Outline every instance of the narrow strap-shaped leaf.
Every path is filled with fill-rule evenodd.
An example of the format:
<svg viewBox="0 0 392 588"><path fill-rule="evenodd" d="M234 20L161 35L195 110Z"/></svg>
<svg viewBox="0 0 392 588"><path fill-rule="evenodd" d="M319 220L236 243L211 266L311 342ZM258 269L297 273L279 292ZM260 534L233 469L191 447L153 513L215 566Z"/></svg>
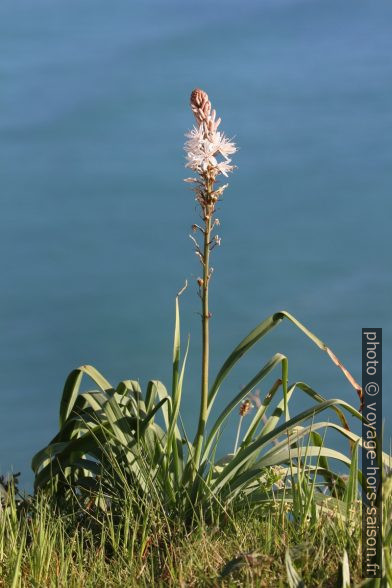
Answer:
<svg viewBox="0 0 392 588"><path fill-rule="evenodd" d="M10 584L9 583L10 588L18 588L22 585L21 582L23 581L20 577L22 573L22 567L23 555L25 551L26 546L26 542L27 536L26 527L23 527L19 534L18 540L20 540L20 544L16 561L14 564L14 567L12 575L12 580Z"/></svg>
<svg viewBox="0 0 392 588"><path fill-rule="evenodd" d="M52 443L46 447L35 454L32 460L31 465L32 468L35 473L39 470L46 461L50 461L53 457L60 453L68 446L68 442L61 442L59 443Z"/></svg>
<svg viewBox="0 0 392 588"><path fill-rule="evenodd" d="M106 444L107 436L107 431L100 425L77 439L69 441L62 450L57 446L47 448L48 454L52 453L55 458L36 475L35 482L35 488L42 487L52 478L57 474L62 472L65 467L70 465L69 458L73 456L73 459L79 459L85 454L93 455L98 443Z"/></svg>
<svg viewBox="0 0 392 588"><path fill-rule="evenodd" d="M270 404L276 393L282 383L281 379L277 379L274 383L271 388L263 399L252 420L243 438L243 444L247 445L253 437L257 428L261 421L264 415L266 410Z"/></svg>
<svg viewBox="0 0 392 588"><path fill-rule="evenodd" d="M312 398L318 402L323 402L328 399L322 395L307 384L301 381L295 383L296 387ZM334 411L337 415L343 427L350 431L347 420L345 416L341 410L336 406L332 407ZM353 417L354 416L358 417L356 418L361 418L360 413L354 409Z"/></svg>
<svg viewBox="0 0 392 588"><path fill-rule="evenodd" d="M247 471L235 478L233 482L229 485L225 486L220 495L221 500L228 501L236 497L241 493L247 496L249 502L253 503L254 498L261 494L263 499L269 495L264 491L260 491L260 485L259 481L263 476L267 468L260 466ZM344 486L342 478L337 474L329 470L325 470L319 466L307 464L306 471L321 475L339 481ZM300 472L299 468L290 464L290 466L285 467L281 465L282 473L281 480L293 475L294 476ZM275 500L279 500L279 489L274 490ZM304 470L302 466L301 471Z"/></svg>
<svg viewBox="0 0 392 588"><path fill-rule="evenodd" d="M294 457L298 459L304 457L308 458L313 457L324 456L341 461L341 462L350 467L351 461L346 455L341 452L326 447L310 446L305 447L296 447ZM278 465L282 463L287 463L293 456L293 449L285 449L278 452L276 452L260 459L257 463L261 467L268 467L272 465Z"/></svg>
<svg viewBox="0 0 392 588"><path fill-rule="evenodd" d="M255 387L262 380L273 370L275 366L282 362L286 357L278 352L272 357L250 381L233 399L225 408L217 418L208 436L203 456L203 460L207 459L207 457L217 433L224 422L229 416L233 410Z"/></svg>
<svg viewBox="0 0 392 588"><path fill-rule="evenodd" d="M102 403L109 422L98 425L77 439L73 439L65 444L57 444L46 448L47 455L55 458L36 475L35 488L45 485L53 476L63 472L66 467L74 466L86 453L98 457L104 448L110 440L113 448L123 449L129 466L142 480L143 474L135 456L131 457L131 447L135 445L131 432L136 426L136 418L124 418L112 398L106 401L104 395L94 397L98 403ZM143 434L154 414L167 401L163 399L155 408L146 420L141 425L141 434ZM39 455L37 454L34 465L38 465ZM109 423L111 430L107 427Z"/></svg>
<svg viewBox="0 0 392 588"><path fill-rule="evenodd" d="M140 415L145 416L147 412L140 385L138 381L134 380L122 380L118 385L116 390L123 398L128 397L135 405L136 409L133 413Z"/></svg>
<svg viewBox="0 0 392 588"><path fill-rule="evenodd" d="M275 428L281 417L284 412L284 397L275 408L271 416L267 420L261 429L261 430L257 437L258 438L265 435L270 432ZM287 392L287 402L288 404L294 391L297 384L292 384L289 388Z"/></svg>
<svg viewBox="0 0 392 588"><path fill-rule="evenodd" d="M313 430L310 433L310 437L311 443L315 446L319 447L323 447L324 445L324 440L319 433ZM330 468L328 460L325 456L320 456L319 462L320 466L321 467L319 469L321 473L321 470L328 471L331 469ZM327 480L330 484L332 479L330 476Z"/></svg>
<svg viewBox="0 0 392 588"><path fill-rule="evenodd" d="M356 391L360 399L361 404L360 409L361 411L363 396L361 387L336 356L326 344L310 331L292 315L286 311L280 311L275 313L263 321L242 340L228 357L219 371L210 389L208 403L210 408L220 387L224 379L239 360L252 346L280 323L285 318L291 322L322 350L326 352L330 358L340 369Z"/></svg>
<svg viewBox="0 0 392 588"><path fill-rule="evenodd" d="M296 382L291 385L288 391L288 399L290 399L296 388L297 388L318 402L318 403L325 402L327 399L308 385L303 382ZM272 430L276 425L280 419L284 409L284 399L282 399L277 406L261 430L260 435L264 435ZM349 427L347 421L343 413L338 406L331 406L332 410L336 413L343 426L349 431ZM361 419L360 413L351 407L353 416Z"/></svg>
<svg viewBox="0 0 392 588"><path fill-rule="evenodd" d="M290 418L288 406L288 361L286 357L282 360L282 387L283 391L284 409L285 419L287 422Z"/></svg>
<svg viewBox="0 0 392 588"><path fill-rule="evenodd" d="M153 421L153 419L155 415L163 405L169 401L169 397L164 397L148 414L145 419L143 419L141 427L142 431L146 429L148 424ZM158 429L162 431L163 430L159 428L161 427L157 427Z"/></svg>
<svg viewBox="0 0 392 588"><path fill-rule="evenodd" d="M262 322L254 329L242 340L228 357L219 371L212 385L209 393L208 404L210 407L213 402L222 382L234 366L245 353L261 338L283 320L283 315L280 313L276 313Z"/></svg>
<svg viewBox="0 0 392 588"><path fill-rule="evenodd" d="M342 583L341 584L342 588L350 588L351 585L350 576L349 562L348 558L347 551L344 549L342 561L341 566Z"/></svg>
<svg viewBox="0 0 392 588"><path fill-rule="evenodd" d="M177 423L181 401L183 381L189 348L189 337L188 340L184 358L179 376L174 393L172 398L173 402L172 412L170 416L170 423L167 435L168 448L171 444L173 452L175 469L175 478L178 485L183 472L183 457L182 440Z"/></svg>
<svg viewBox="0 0 392 588"><path fill-rule="evenodd" d="M304 427L292 438L296 441L302 438L312 431L315 431L321 428L329 428L337 430L341 435L345 437L354 444L358 442L358 445L362 447L363 443L362 437L333 422L319 422L311 424L307 427ZM279 442L265 454L266 456L273 452L278 451L287 444L287 439ZM380 452L381 459L381 463L388 467L390 463L390 456L385 452ZM347 404L342 401L334 399L334 402L338 402L342 405ZM349 406L344 406L348 411L348 407L353 408ZM271 440L271 435L268 435L268 439ZM358 476L359 480L361 477L359 474ZM324 404L331 402L327 401ZM360 417L361 418L360 412L358 413ZM282 426L278 428L281 430ZM356 412L354 408L352 410Z"/></svg>
<svg viewBox="0 0 392 588"><path fill-rule="evenodd" d="M59 422L60 430L64 425L64 424L71 412L74 405L79 392L81 381L83 376L83 372L79 369L76 369L71 372L67 378L64 386L63 393L60 405L60 415Z"/></svg>
<svg viewBox="0 0 392 588"><path fill-rule="evenodd" d="M133 441L132 429L128 423L133 422L136 426L137 422L137 417L133 417L132 422L129 418L125 417L114 397L104 392L96 392L94 393L84 393L83 396L95 411L97 415L104 414L106 418L119 442L126 445Z"/></svg>
<svg viewBox="0 0 392 588"><path fill-rule="evenodd" d="M243 466L250 457L259 451L261 447L276 438L302 421L312 417L320 412L337 404L345 408L350 412L352 411L357 412L347 403L338 399L331 399L310 408L300 413L278 427L273 431L262 436L245 448L240 450L232 461L228 465L216 481L217 486L222 487L233 475L237 471Z"/></svg>
<svg viewBox="0 0 392 588"><path fill-rule="evenodd" d="M289 320L295 325L311 339L321 350L325 351L333 362L343 373L347 379L356 391L360 401L360 409L361 411L363 400L363 394L361 386L359 385L348 370L344 366L328 346L308 329L299 321L292 315L286 311L280 311L281 315Z"/></svg>
<svg viewBox="0 0 392 588"><path fill-rule="evenodd" d="M170 416L172 408L172 400L168 393L166 388L163 383L157 380L152 381L152 383L155 386L156 394L160 400L167 397L167 403L164 404L162 408L162 412L164 419L166 430L168 430L170 426Z"/></svg>
<svg viewBox="0 0 392 588"><path fill-rule="evenodd" d="M84 365L71 372L66 380L60 405L60 429L64 424L70 413L73 407L79 392L81 382L84 374L88 376L104 391L112 388L109 382L92 366L88 365Z"/></svg>
<svg viewBox="0 0 392 588"><path fill-rule="evenodd" d="M355 445L352 457L350 470L349 477L346 488L344 499L346 503L346 517L349 519L351 515L353 503L357 500L358 496L358 447L359 441L357 441Z"/></svg>
<svg viewBox="0 0 392 588"><path fill-rule="evenodd" d="M173 403L175 403L175 399L177 395L179 376L180 352L180 325L179 302L179 298L177 295L175 302L175 323L173 345L173 356L172 379L172 395Z"/></svg>
<svg viewBox="0 0 392 588"><path fill-rule="evenodd" d="M68 418L66 422L61 429L50 442L48 446L53 444L62 442L67 441L72 438L74 430L79 428L81 421L80 415L85 408L86 400L79 395L74 405L74 411L76 414ZM78 406L78 410L75 410L77 406Z"/></svg>
<svg viewBox="0 0 392 588"><path fill-rule="evenodd" d="M146 408L146 412L148 413L153 407L157 394L157 387L154 381L149 381L147 385L145 400Z"/></svg>

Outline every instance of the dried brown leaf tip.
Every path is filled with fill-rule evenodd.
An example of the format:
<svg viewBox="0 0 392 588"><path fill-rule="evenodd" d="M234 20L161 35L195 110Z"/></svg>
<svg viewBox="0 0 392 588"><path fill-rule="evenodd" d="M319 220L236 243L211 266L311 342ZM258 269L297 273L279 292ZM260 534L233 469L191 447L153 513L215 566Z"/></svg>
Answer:
<svg viewBox="0 0 392 588"><path fill-rule="evenodd" d="M359 411L362 412L364 400L363 395L363 391L361 386L357 382L351 374L337 357L331 350L330 348L326 347L326 350L329 356L335 364L340 368L347 379L356 391L360 401L360 406Z"/></svg>

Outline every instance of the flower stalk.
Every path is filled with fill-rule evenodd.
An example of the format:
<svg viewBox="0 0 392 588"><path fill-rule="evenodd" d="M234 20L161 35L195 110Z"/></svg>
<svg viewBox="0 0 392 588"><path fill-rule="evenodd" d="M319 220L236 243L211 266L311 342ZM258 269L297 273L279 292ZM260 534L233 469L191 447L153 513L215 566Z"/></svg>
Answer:
<svg viewBox="0 0 392 588"><path fill-rule="evenodd" d="M214 228L220 225L219 220L214 217L216 206L228 184L216 188L217 177L221 174L225 176L234 169L229 156L236 152L236 146L218 129L221 119L216 119L216 112L212 108L207 93L200 89L195 89L191 95L190 105L196 120L196 124L186 136L185 150L187 154L187 161L186 166L197 173L199 177L186 179L185 181L194 183L195 198L201 209L202 226L195 224L192 227L193 232L203 234L203 244L201 248L194 236L190 235L195 247L195 252L201 263L203 270L203 277L197 279L202 307L201 317L202 323L202 366L200 411L197 431L194 443L194 474L199 469L208 412L210 336L209 325L212 316L209 307L209 284L213 270L210 264L210 253L215 247L220 245L220 238L216 233L213 237Z"/></svg>
<svg viewBox="0 0 392 588"><path fill-rule="evenodd" d="M253 405L249 399L245 399L245 400L241 405L239 411L240 418L239 419L239 424L238 424L236 437L233 451L233 455L237 453L237 451L239 441L241 428L243 419L249 412L253 407Z"/></svg>

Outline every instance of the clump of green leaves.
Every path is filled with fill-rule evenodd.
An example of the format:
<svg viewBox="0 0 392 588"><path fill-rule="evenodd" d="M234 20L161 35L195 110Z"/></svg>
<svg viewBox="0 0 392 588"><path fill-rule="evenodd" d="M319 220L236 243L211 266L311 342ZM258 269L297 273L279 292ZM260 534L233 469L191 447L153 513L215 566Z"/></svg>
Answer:
<svg viewBox="0 0 392 588"><path fill-rule="evenodd" d="M170 394L160 381L150 381L144 394L136 380L123 381L115 388L92 366L83 366L71 372L65 384L60 407L60 430L51 442L33 458L32 466L36 474L35 489L45 488L63 500L75 495L86 504L92 499L103 508L131 488L140 498L140 506L148 499L160 505L169 516L178 515L189 521L195 516L213 517L218 510L224 510L234 503L239 510L248 504L263 504L271 501L266 481L275 466L279 466L282 479L289 479L303 470L314 479L315 475L324 480L324 486L342 494L346 486L344 480L330 464L330 460L338 460L349 468L351 463L350 457L326 446L319 432L334 429L351 444L361 443L359 437L349 430L344 412L362 420L361 414L349 404L339 399L327 399L303 382L288 383L288 360L282 353L275 354L210 423L206 420L203 431L203 449L199 466L194 462L195 449L179 419L188 345L182 362L180 355L180 326L179 303L177 298L174 342L172 387ZM218 459L220 432L227 419L248 395L276 368L280 368L280 376L262 399L236 451ZM229 356L218 373L209 392L208 416L225 378L243 355L258 341L285 318L293 322L322 348L323 344L288 313L280 312L265 320L245 338ZM296 392L312 399L312 406L291 417L289 410L290 400ZM326 410L333 410L340 424L316 419ZM82 380L87 377L94 383L95 388L82 392ZM266 412L281 389L282 394L267 419ZM313 490L321 501L326 496L318 486ZM285 485L277 491L281 496L288 491ZM293 451L296 465L293 471Z"/></svg>

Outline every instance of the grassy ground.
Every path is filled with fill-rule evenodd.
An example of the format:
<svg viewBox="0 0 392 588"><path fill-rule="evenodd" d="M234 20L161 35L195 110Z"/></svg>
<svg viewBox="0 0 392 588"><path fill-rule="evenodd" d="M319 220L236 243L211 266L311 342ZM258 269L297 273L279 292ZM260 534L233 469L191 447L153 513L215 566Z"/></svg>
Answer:
<svg viewBox="0 0 392 588"><path fill-rule="evenodd" d="M210 524L201 522L191 531L181 524L167 519L158 508L151 508L136 516L131 504L122 504L121 513L115 516L109 512L98 519L89 509L67 514L57 514L48 500L42 497L25 508L5 507L0 515L0 588L11 586L107 587L114 586L245 586L273 587L301 585L296 572L307 586L342 586L341 566L345 549L348 555L352 585L360 583L360 530L359 507L353 514L350 524L337 513L320 511L315 518L294 522L279 502L274 509L255 510L250 508L234 518L228 513Z"/></svg>

